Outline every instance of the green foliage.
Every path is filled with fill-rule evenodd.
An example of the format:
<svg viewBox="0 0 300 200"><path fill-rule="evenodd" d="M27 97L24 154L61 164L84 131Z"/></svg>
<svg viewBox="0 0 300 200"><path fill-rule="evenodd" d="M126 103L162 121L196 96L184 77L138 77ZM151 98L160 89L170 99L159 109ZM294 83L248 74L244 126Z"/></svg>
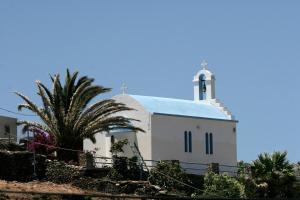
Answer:
<svg viewBox="0 0 300 200"><path fill-rule="evenodd" d="M261 188L259 187L251 177L249 174L239 174L236 178L239 182L240 183L244 186L244 191L245 197L250 198L255 198L259 197L259 192Z"/></svg>
<svg viewBox="0 0 300 200"><path fill-rule="evenodd" d="M80 170L79 167L68 165L66 163L59 161L52 161L48 160L46 167L46 178L48 181L60 184L65 183L70 183L79 178L80 174Z"/></svg>
<svg viewBox="0 0 300 200"><path fill-rule="evenodd" d="M36 177L33 177L33 172L34 174L32 162L33 164L33 154L29 152L25 151L18 152L0 151L0 179L4 180L13 181L29 181ZM45 157L40 155L36 155L36 169L37 178L41 179L44 178L45 172Z"/></svg>
<svg viewBox="0 0 300 200"><path fill-rule="evenodd" d="M134 156L128 159L128 166L129 168L127 174L129 180L145 180L148 175L144 170L143 172L142 165L141 167L137 157L135 156Z"/></svg>
<svg viewBox="0 0 300 200"><path fill-rule="evenodd" d="M249 175L251 172L251 164L249 163L247 163L243 161L239 161L237 165L238 169L238 172L237 170L238 175Z"/></svg>
<svg viewBox="0 0 300 200"><path fill-rule="evenodd" d="M119 141L112 144L110 151L113 155L113 165L110 174L110 178L114 180L136 180L141 179L143 178L145 173L143 171L139 165L138 158L135 156L131 158L124 157L120 156L117 155L120 153L124 153L123 147L128 144L128 139L124 139Z"/></svg>
<svg viewBox="0 0 300 200"><path fill-rule="evenodd" d="M113 155L118 155L118 153L124 153L123 147L128 144L128 139L123 139L125 140L121 140L112 144L110 151Z"/></svg>
<svg viewBox="0 0 300 200"><path fill-rule="evenodd" d="M298 181L296 181L295 186L293 192L293 197L295 197L300 198L300 163L298 160L298 162L294 164L294 166L295 176L298 177Z"/></svg>
<svg viewBox="0 0 300 200"><path fill-rule="evenodd" d="M204 175L188 174L187 175L188 179L190 183L189 185L193 186L195 188L187 187L186 188L185 190L187 195L198 194L200 194L203 189L204 183ZM198 189L195 189L196 188Z"/></svg>
<svg viewBox="0 0 300 200"><path fill-rule="evenodd" d="M88 169L95 168L96 164L95 162L94 155L92 153L88 152L87 151L84 155L86 167Z"/></svg>
<svg viewBox="0 0 300 200"><path fill-rule="evenodd" d="M145 177L145 172L141 171L141 169L138 162L137 157L128 158L126 157L113 156L113 165L111 171L110 170L109 177L113 180L138 180ZM142 177L139 176L142 175Z"/></svg>
<svg viewBox="0 0 300 200"><path fill-rule="evenodd" d="M238 164L237 180L243 185L244 185L245 191L244 190L245 196L245 197L250 198L255 198L260 196L258 194L259 188L258 186L252 178L251 175L251 165L252 164L241 161L239 161Z"/></svg>
<svg viewBox="0 0 300 200"><path fill-rule="evenodd" d="M268 197L272 198L277 197L293 197L293 187L296 179L295 178L293 166L287 159L287 152L275 152L272 154L264 153L259 155L257 160L253 161L252 168L252 177L256 183L258 185L261 197Z"/></svg>
<svg viewBox="0 0 300 200"><path fill-rule="evenodd" d="M241 198L245 197L244 192L244 186L241 184L234 178L226 174L216 174L212 172L209 172L205 174L204 180L204 184L203 197L210 198Z"/></svg>
<svg viewBox="0 0 300 200"><path fill-rule="evenodd" d="M183 184L182 183L189 184L190 186L191 183L187 175L184 170L177 161L160 161L150 172L150 176L149 180L152 184L157 185L166 189L170 191L185 191L187 186ZM180 184L178 181L182 182Z"/></svg>
<svg viewBox="0 0 300 200"><path fill-rule="evenodd" d="M239 182L245 186L245 194L247 198L267 197L268 198L280 198L293 197L297 196L297 184L295 184L295 175L297 167L289 162L287 159L287 152L275 152L272 154L264 153L259 155L258 157L252 164L241 162L238 163L239 169L237 178Z"/></svg>
<svg viewBox="0 0 300 200"><path fill-rule="evenodd" d="M126 179L127 169L128 171L127 165L128 161L127 157L123 157L113 156L113 165L111 170L109 176L112 180L124 180Z"/></svg>
<svg viewBox="0 0 300 200"><path fill-rule="evenodd" d="M131 121L135 119L132 119L117 115L119 112L132 110L121 103L117 103L114 99L108 99L97 102L89 106L90 103L99 95L110 91L110 88L106 88L98 85L93 85L94 79L86 76L80 77L78 79L78 71L72 74L67 70L65 82L61 82L59 74L50 77L52 82L52 89L49 89L39 81L36 82L39 97L41 98L42 106L38 106L23 94L16 92L16 94L25 102L17 107L19 110L26 109L34 113L41 119L42 123L29 121L19 121L18 124L23 126L23 131L30 130L30 131L39 130L46 132L53 135L57 146L65 148L80 150L82 149L83 139L89 139L93 142L95 142L95 134L101 132L109 132L109 131L121 128L126 128L135 131L144 131L139 128L133 126ZM76 152L75 153L58 150L57 155L58 159L66 161L72 160L76 162L78 161L78 156Z"/></svg>

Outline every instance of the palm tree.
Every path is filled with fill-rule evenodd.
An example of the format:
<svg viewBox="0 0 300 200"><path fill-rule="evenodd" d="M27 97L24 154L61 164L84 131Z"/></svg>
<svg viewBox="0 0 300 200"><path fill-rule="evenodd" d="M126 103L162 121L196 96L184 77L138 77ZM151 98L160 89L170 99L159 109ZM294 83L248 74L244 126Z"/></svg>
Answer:
<svg viewBox="0 0 300 200"><path fill-rule="evenodd" d="M294 173L293 166L287 159L287 152L275 152L272 154L264 153L259 155L257 160L253 161L252 167L252 176L257 184L262 186L266 186L266 192L265 196L270 197L289 197L291 194L295 177Z"/></svg>
<svg viewBox="0 0 300 200"><path fill-rule="evenodd" d="M36 82L38 93L42 101L42 105L40 108L26 96L18 92L15 93L23 99L24 103L18 106L18 110L26 109L36 114L41 119L42 123L30 121L19 121L19 125L23 125L23 132L38 130L46 132L54 136L55 142L58 147L73 149L78 150L82 150L83 144L83 139L87 138L96 143L94 134L101 132L108 132L114 129L125 128L135 131L144 131L137 127L133 126L131 122L136 119L128 118L118 115L119 112L133 110L121 103L117 103L114 99L108 99L102 100L90 105L91 101L95 99L95 97L111 90L112 89L101 86L92 84L94 80L86 76L78 77L78 72L71 74L67 68L67 70L64 85L61 83L59 74L50 77L52 81L52 91L39 81ZM58 159L68 161L78 161L77 153L58 149L57 154Z"/></svg>

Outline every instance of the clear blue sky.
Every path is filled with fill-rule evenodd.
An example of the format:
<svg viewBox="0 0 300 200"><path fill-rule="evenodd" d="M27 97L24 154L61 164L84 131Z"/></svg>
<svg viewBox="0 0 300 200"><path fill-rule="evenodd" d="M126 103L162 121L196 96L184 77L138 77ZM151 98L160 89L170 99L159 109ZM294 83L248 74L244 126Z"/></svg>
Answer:
<svg viewBox="0 0 300 200"><path fill-rule="evenodd" d="M97 1L28 1L1 0L0 5L0 89L1 95L0 106L15 111L17 104L22 102L12 92L17 90L37 101L34 81L38 79L49 84L48 74L64 73L66 68L80 71L81 75L88 75L97 79L95 83L114 88L108 97L118 94L122 83L127 83L128 93L186 99L193 99L192 77L200 68L200 64L203 59L208 60L210 70L214 71L217 81L216 96L229 107L239 120L238 129L238 159L249 161L254 160L259 152L271 152L275 150L288 150L289 160L300 161L299 152L300 134L299 130L300 98L299 88L300 84L300 3L296 1L177 1ZM1 110L0 115L16 116ZM20 115L19 119L26 119Z"/></svg>

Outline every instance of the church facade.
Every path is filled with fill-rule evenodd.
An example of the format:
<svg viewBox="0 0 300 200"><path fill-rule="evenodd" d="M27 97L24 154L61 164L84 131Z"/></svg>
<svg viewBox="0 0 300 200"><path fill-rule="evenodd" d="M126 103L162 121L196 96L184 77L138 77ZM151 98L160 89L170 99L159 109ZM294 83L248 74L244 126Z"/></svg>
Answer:
<svg viewBox="0 0 300 200"><path fill-rule="evenodd" d="M123 116L140 120L132 122L135 126L142 128L145 132L140 132L134 133L124 129L117 130L112 133L100 133L95 136L97 141L94 145L90 140L84 140L84 150L94 150L98 156L111 157L110 148L112 143L119 140L125 139L129 139L129 145L124 147L124 154L127 156L133 156L132 146L135 142L141 154L148 165L154 165L155 161L164 160L178 160L183 163L184 167L188 168L191 173L201 173L201 169L206 167L206 165L192 165L187 163L200 163L204 164L217 163L222 166L224 171L232 171L225 166L236 166L237 162L236 126L237 121L230 111L215 97L215 77L210 71L206 69L206 64L202 64L202 69L195 75L193 80L194 86L194 100L187 100L125 94L120 94L112 98L123 103L136 110L121 113Z"/></svg>

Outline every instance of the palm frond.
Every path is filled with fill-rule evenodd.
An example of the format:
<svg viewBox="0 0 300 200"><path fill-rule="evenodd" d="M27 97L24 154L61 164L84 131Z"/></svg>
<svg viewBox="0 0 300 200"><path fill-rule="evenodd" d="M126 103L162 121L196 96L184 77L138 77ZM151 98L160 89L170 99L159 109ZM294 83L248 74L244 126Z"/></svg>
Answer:
<svg viewBox="0 0 300 200"><path fill-rule="evenodd" d="M98 96L111 90L112 89L97 85L93 85L94 79L86 76L78 77L78 72L70 73L69 69L67 69L64 84L63 86L61 82L59 73L50 77L52 84L52 91L39 81L36 82L39 97L41 98L42 106L39 107L23 94L16 92L16 94L25 102L18 106L18 110L27 109L39 116L43 123L40 123L28 121L19 121L19 124L23 126L23 131L38 129L50 133L55 137L58 146L70 148L81 148L82 146L83 139L88 138L95 143L95 133L108 132L120 128L126 128L132 131L143 131L143 130L133 125L136 119L127 118L121 115L123 111L134 111L123 104L111 99L107 99L99 101L90 106L90 103Z"/></svg>

